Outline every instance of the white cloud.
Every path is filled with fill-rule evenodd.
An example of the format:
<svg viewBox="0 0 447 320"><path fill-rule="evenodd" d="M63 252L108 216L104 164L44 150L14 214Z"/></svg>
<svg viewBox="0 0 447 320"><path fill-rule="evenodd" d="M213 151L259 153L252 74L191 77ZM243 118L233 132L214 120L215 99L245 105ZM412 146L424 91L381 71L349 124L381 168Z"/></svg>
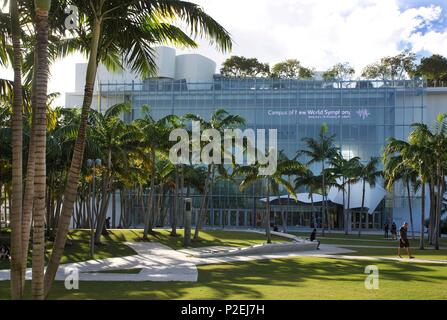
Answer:
<svg viewBox="0 0 447 320"><path fill-rule="evenodd" d="M402 9L402 0L273 0L189 0L203 6L206 12L228 29L232 35L235 43L232 54L258 58L262 61L272 64L287 58L298 58L304 65L314 67L318 70L324 70L336 63L348 61L360 72L364 66L379 59L384 56L398 53L404 44L412 46L415 51L425 51L447 55L447 31L432 30L432 25L445 15L440 6L430 5L424 0L413 1L413 8ZM53 65L50 90L62 92L74 90L74 62L85 61L79 54ZM205 55L213 59L219 64L231 54L221 54L204 41L200 41L201 47L194 51Z"/></svg>
<svg viewBox="0 0 447 320"><path fill-rule="evenodd" d="M428 28L442 15L442 9L438 6L428 6L417 8L412 8L402 11L397 0L342 0L338 1L316 0L228 0L224 1L214 0L198 0L197 2L231 32L236 43L233 54L258 57L262 61L273 63L286 58L297 58L307 65L323 70L338 62L349 61L360 71L364 66L379 59L384 56L398 53L403 42L407 42L417 50L421 48L431 51L440 48L442 43L435 43L437 38L447 39L447 32L441 33L413 34L421 28ZM204 45L199 51L221 63L227 57Z"/></svg>

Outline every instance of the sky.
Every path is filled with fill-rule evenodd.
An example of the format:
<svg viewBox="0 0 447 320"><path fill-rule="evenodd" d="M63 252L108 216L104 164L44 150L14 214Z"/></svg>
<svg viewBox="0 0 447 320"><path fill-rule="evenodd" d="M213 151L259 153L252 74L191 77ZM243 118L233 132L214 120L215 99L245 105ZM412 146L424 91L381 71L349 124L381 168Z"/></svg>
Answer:
<svg viewBox="0 0 447 320"><path fill-rule="evenodd" d="M384 56L396 54L405 49L411 49L422 57L435 53L447 56L447 1L442 0L281 0L192 0L202 6L204 10L221 24L231 33L234 43L233 51L229 53L221 53L204 41L199 41L200 47L194 50L178 50L179 53L190 52L200 53L216 61L219 69L222 62L231 55L240 55L257 58L261 61L272 64L289 58L298 59L304 66L312 67L321 72L339 62L348 62L357 69L358 75L366 65L376 61ZM80 55L75 55L56 62L52 67L49 91L62 93L60 101L63 102L63 94L74 90L75 62L85 62L85 58ZM11 72L0 70L0 76L12 77Z"/></svg>

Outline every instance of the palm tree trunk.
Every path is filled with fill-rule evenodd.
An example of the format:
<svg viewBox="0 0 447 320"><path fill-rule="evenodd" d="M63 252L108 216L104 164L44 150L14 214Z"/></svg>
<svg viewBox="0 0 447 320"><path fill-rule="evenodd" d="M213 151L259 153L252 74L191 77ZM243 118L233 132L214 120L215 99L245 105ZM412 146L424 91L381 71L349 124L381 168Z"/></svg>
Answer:
<svg viewBox="0 0 447 320"><path fill-rule="evenodd" d="M351 186L349 182L348 183L348 200L347 211L348 233L348 235L350 230L351 232L352 224L352 217L350 205L351 193Z"/></svg>
<svg viewBox="0 0 447 320"><path fill-rule="evenodd" d="M212 165L208 166L207 178L206 178L204 194L202 200L201 207L199 212L199 216L197 221L194 236L194 241L198 241L199 239L199 232L201 228L201 221L203 218L204 213L207 209L206 204L210 186L211 175Z"/></svg>
<svg viewBox="0 0 447 320"><path fill-rule="evenodd" d="M22 277L23 250L22 241L22 212L23 190L22 181L23 177L22 166L23 132L22 105L22 96L21 55L20 32L18 7L17 0L10 0L10 7L12 26L12 36L14 56L14 60L13 64L14 70L14 85L13 89L14 93L13 106L12 129L12 207L10 212L11 230L11 298L15 300L21 299L23 294L22 287L24 281Z"/></svg>
<svg viewBox="0 0 447 320"><path fill-rule="evenodd" d="M112 193L112 229L116 229L116 190L113 190Z"/></svg>
<svg viewBox="0 0 447 320"><path fill-rule="evenodd" d="M420 244L420 250L424 250L424 246L425 228L425 205L426 197L425 182L422 182L422 190L421 209L421 225Z"/></svg>
<svg viewBox="0 0 447 320"><path fill-rule="evenodd" d="M152 165L151 172L151 176L150 191L148 209L146 215L143 239L147 241L148 237L149 229L151 229L150 231L152 231L151 213L153 217L153 201L155 184L156 166L155 168L156 155L155 148L152 147L151 152L151 159Z"/></svg>
<svg viewBox="0 0 447 320"><path fill-rule="evenodd" d="M110 192L113 178L112 173L112 151L110 148L107 153L107 172L103 181L102 196L101 206L99 212L96 231L95 234L95 243L99 245L101 242L101 235L103 234L107 237L107 230L105 229L105 225L110 199ZM99 203L99 201L96 202Z"/></svg>
<svg viewBox="0 0 447 320"><path fill-rule="evenodd" d="M48 12L51 1L41 1L46 3L47 7L36 7L36 27L37 33L36 52L38 53L36 75L36 112L35 116L36 120L35 135L35 167L34 190L33 234L32 271L32 293L33 299L40 300L45 299L44 280L45 254L45 223L46 203L45 199L46 195L46 108L47 96L48 76L49 72L48 67Z"/></svg>
<svg viewBox="0 0 447 320"><path fill-rule="evenodd" d="M311 200L311 204L312 216L315 230L317 228L318 228L316 217L315 211L314 208L314 202L313 193L310 193Z"/></svg>
<svg viewBox="0 0 447 320"><path fill-rule="evenodd" d="M365 199L366 186L366 182L363 178L362 196L362 203L360 213L360 220L358 234L359 238L361 236L362 228L362 224L363 214L369 214L365 211L364 213Z"/></svg>
<svg viewBox="0 0 447 320"><path fill-rule="evenodd" d="M270 226L270 184L268 180L267 182L267 210L265 220L266 235L267 239L267 243L270 244L272 243L272 240Z"/></svg>
<svg viewBox="0 0 447 320"><path fill-rule="evenodd" d="M429 182L429 193L430 201L429 228L428 233L429 239L429 244L433 246L434 241L433 240L434 218L435 214L435 194L434 190L433 181Z"/></svg>
<svg viewBox="0 0 447 320"><path fill-rule="evenodd" d="M439 244L440 232L441 221L442 201L444 193L445 178L443 172L441 168L441 164L439 164L438 167L438 184L437 193L438 191L436 209L435 232L435 250L439 250L440 248Z"/></svg>
<svg viewBox="0 0 447 320"><path fill-rule="evenodd" d="M326 203L325 190L326 185L325 184L325 168L324 161L322 161L322 193L323 197L322 208L323 208L322 213L322 235L324 238L325 234L325 224L327 221Z"/></svg>
<svg viewBox="0 0 447 320"><path fill-rule="evenodd" d="M412 239L415 240L414 226L413 221L413 214L411 198L410 185L410 183L408 179L406 182L407 195L409 208L410 219L412 235Z"/></svg>
<svg viewBox="0 0 447 320"><path fill-rule="evenodd" d="M346 203L345 184L345 180L343 177L342 183L343 201L343 211L344 225L345 235L347 235L349 234L348 223L349 223L347 213L346 207Z"/></svg>
<svg viewBox="0 0 447 320"><path fill-rule="evenodd" d="M173 191L173 199L171 207L172 214L171 223L171 236L176 238L177 234L177 221L178 201L178 189L179 183L178 168L176 167L174 168L175 172L175 187Z"/></svg>
<svg viewBox="0 0 447 320"><path fill-rule="evenodd" d="M25 188L23 204L22 236L22 281L22 290L25 290L25 277L28 258L28 251L29 247L31 226L34 195L35 158L35 137L36 119L35 114L37 113L36 108L36 68L34 68L34 72L32 86L31 102L32 104L32 124L28 152L27 171L25 181ZM37 64L37 52L34 53L35 66Z"/></svg>
<svg viewBox="0 0 447 320"><path fill-rule="evenodd" d="M81 115L81 121L76 141L70 169L67 180L64 196L64 201L59 222L57 233L52 252L45 276L45 296L47 297L56 274L65 247L66 239L77 193L77 188L84 155L88 114L92 103L94 86L97 69L97 58L99 41L101 33L101 20L97 17L93 27L89 61L87 71L83 105Z"/></svg>

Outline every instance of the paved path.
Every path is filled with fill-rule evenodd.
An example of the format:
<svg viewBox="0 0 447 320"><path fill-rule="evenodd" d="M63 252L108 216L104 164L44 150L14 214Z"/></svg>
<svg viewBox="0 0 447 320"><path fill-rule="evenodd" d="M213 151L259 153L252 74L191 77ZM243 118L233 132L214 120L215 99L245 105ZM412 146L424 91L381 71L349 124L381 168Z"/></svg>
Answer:
<svg viewBox="0 0 447 320"><path fill-rule="evenodd" d="M431 260L417 259L413 259L403 258L403 259L396 257L397 258L389 257L378 257L364 256L360 256L338 255L339 254L331 255L317 255L313 255L316 257L336 259L349 260L372 261L380 262L381 261L392 261L408 263L425 264L433 264L446 265L447 267L447 260Z"/></svg>
<svg viewBox="0 0 447 320"><path fill-rule="evenodd" d="M196 266L187 260L186 255L159 243L140 243L125 243L136 251L137 255L82 262L61 265L56 276L56 280L65 280L66 276L65 271L73 270L76 267L79 271L79 279L82 281L188 281L193 282L197 281L198 273ZM107 273L107 271L118 270L126 270L129 269L142 269L138 274L128 274ZM9 270L0 270L0 281L5 280L9 280L10 275ZM31 279L31 270L27 269L27 279Z"/></svg>

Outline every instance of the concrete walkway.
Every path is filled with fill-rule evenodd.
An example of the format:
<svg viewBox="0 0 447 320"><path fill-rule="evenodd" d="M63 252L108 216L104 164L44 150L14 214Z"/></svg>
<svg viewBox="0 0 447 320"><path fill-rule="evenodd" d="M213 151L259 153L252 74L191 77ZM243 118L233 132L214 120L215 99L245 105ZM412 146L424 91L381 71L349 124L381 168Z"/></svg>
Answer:
<svg viewBox="0 0 447 320"><path fill-rule="evenodd" d="M360 256L338 255L339 254L331 255L317 255L319 254L313 256L315 257L346 260L373 261L371 262L390 261L401 262L405 263L426 264L430 264L447 265L447 260L431 260L417 259L413 259L403 258L403 259L396 257L397 258L387 257L378 257L364 256Z"/></svg>
<svg viewBox="0 0 447 320"><path fill-rule="evenodd" d="M84 262L65 264L60 266L56 276L56 280L65 280L67 272L74 269L79 269L79 279L82 281L173 281L188 281L193 282L197 281L198 273L196 266L187 260L186 255L159 243L145 243L125 243L136 251L138 255L97 260L92 260ZM0 281L9 280L10 276L9 270L0 270ZM140 273L107 273L107 271L128 270L141 269ZM31 279L31 269L27 269L27 279Z"/></svg>

